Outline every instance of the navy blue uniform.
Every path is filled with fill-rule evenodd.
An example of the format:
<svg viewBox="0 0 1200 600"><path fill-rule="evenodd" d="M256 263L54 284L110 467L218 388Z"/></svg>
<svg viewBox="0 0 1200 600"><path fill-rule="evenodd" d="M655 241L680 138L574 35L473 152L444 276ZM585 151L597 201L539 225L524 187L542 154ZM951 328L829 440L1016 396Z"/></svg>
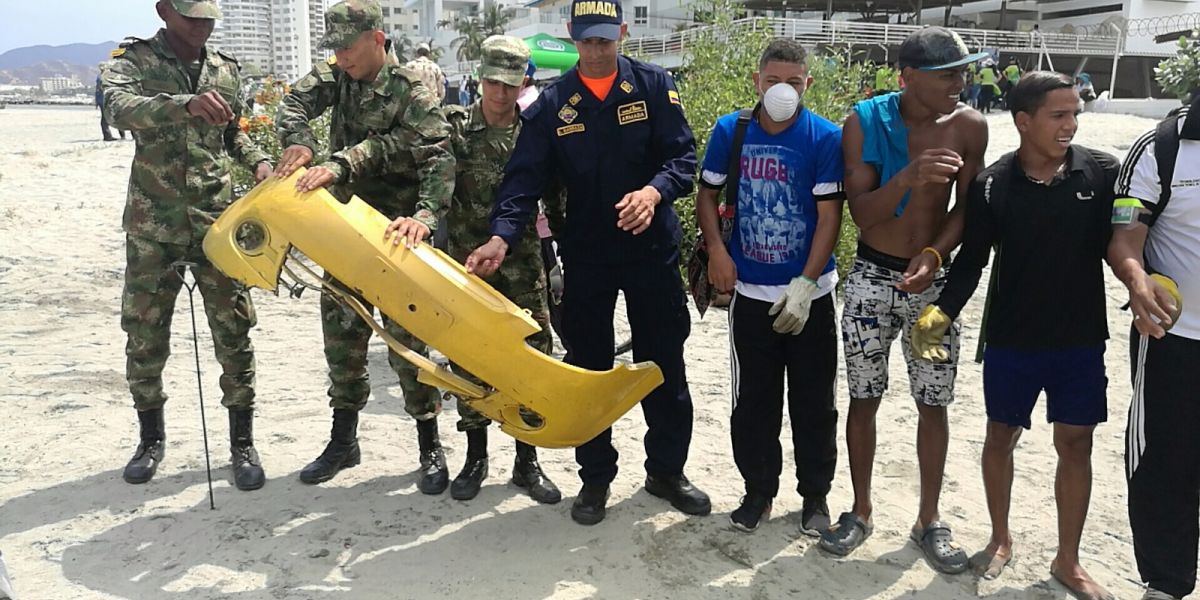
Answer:
<svg viewBox="0 0 1200 600"><path fill-rule="evenodd" d="M616 80L603 102L588 91L574 68L546 90L522 115L523 126L497 195L492 217L492 232L513 247L537 210L537 203L553 180L567 189L565 227L555 232L564 266L563 329L568 363L595 371L613 368L613 316L618 291L624 291L633 338L634 360L653 361L662 369L665 382L641 402L649 428L645 439L647 473L661 478L682 474L692 431L692 404L684 369L683 346L691 327L678 267L681 230L672 202L691 192L696 165L694 137L686 122L674 83L662 68L620 56ZM615 479L617 456L608 430L575 451L584 483L606 484ZM649 227L638 236L619 229L616 205L628 193L652 184L663 196Z"/></svg>

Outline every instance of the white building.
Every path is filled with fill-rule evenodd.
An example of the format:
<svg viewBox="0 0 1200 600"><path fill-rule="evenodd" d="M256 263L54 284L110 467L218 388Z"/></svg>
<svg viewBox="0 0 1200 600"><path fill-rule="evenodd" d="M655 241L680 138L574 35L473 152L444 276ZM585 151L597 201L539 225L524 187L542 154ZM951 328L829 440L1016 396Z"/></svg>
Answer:
<svg viewBox="0 0 1200 600"><path fill-rule="evenodd" d="M293 80L308 72L314 61L323 60L327 53L318 47L324 28L324 16L327 0L219 0L224 18L218 22L212 43L236 56L241 64L257 67L263 74Z"/></svg>
<svg viewBox="0 0 1200 600"><path fill-rule="evenodd" d="M406 7L408 0L380 0L386 31L393 35L403 35L416 39L419 35L420 9Z"/></svg>
<svg viewBox="0 0 1200 600"><path fill-rule="evenodd" d="M76 77L55 76L57 77L46 77L40 79L40 87L43 92L50 93L67 90L73 90L85 87Z"/></svg>
<svg viewBox="0 0 1200 600"><path fill-rule="evenodd" d="M1166 18L1200 12L1200 1L1194 0L1008 0L1005 7L1005 0L976 0L954 6L952 14L953 23L959 26L970 25L987 29L1012 29L1020 31L1030 31L1036 23L1042 33L1058 32L1106 35L1117 35L1118 28L1125 37L1123 49L1128 54L1169 55L1174 53L1174 46L1156 44L1154 35L1167 32L1172 27ZM942 24L944 20L944 8L933 8L922 11L922 24ZM1126 33L1124 24L1132 21L1140 24ZM1153 21L1163 19L1162 27L1156 27ZM1005 22L1000 22L1001 11Z"/></svg>

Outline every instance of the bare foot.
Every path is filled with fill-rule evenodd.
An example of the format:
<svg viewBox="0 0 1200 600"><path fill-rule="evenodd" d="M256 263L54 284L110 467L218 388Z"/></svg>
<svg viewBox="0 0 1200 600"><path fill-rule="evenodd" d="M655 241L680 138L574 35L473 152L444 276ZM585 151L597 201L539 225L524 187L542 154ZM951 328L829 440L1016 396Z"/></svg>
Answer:
<svg viewBox="0 0 1200 600"><path fill-rule="evenodd" d="M1053 578L1066 587L1072 596L1080 600L1116 600L1114 596L1094 581L1078 563L1070 564L1061 564L1057 558L1051 564L1051 574Z"/></svg>
<svg viewBox="0 0 1200 600"><path fill-rule="evenodd" d="M987 547L971 557L969 564L976 575L986 580L996 579L1013 559L1013 554L1011 542L1003 543L992 541Z"/></svg>

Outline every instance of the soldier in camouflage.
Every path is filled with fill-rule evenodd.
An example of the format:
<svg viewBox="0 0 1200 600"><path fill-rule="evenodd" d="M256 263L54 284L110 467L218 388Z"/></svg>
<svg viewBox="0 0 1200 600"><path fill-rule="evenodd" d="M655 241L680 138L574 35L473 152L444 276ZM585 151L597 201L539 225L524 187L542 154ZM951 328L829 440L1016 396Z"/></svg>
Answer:
<svg viewBox="0 0 1200 600"><path fill-rule="evenodd" d="M326 187L343 202L355 194L389 218L404 217L397 233L411 246L430 236L449 206L454 184L454 158L449 149L449 127L434 97L415 74L401 66L382 29L382 12L376 0L347 0L329 7L322 47L335 50L335 56L295 83L281 103L278 125L284 151L275 174L285 177L312 161L316 143L308 121L332 109L329 160L308 170L296 183L300 192ZM322 297L321 308L325 352L331 379L329 393L333 416L331 440L321 455L301 471L300 479L308 484L328 481L342 469L357 465L361 457L356 435L358 414L368 400L367 347L372 329L348 307L327 295ZM420 446L421 478L417 487L425 494L440 494L449 484L449 475L436 427L441 399L436 389L417 381L417 368L392 352L388 360L399 377L407 412L416 419ZM425 345L385 316L385 327L391 335L417 352L425 352Z"/></svg>
<svg viewBox="0 0 1200 600"><path fill-rule="evenodd" d="M214 0L159 0L155 6L166 26L150 39L128 38L101 72L104 109L115 127L132 131L136 146L122 226L126 233L127 260L121 323L127 334L127 378L140 421L140 444L122 474L129 483L145 483L153 477L165 451L163 407L166 400L161 375L169 353L170 326L185 267L177 262L187 262L201 294L221 370L222 404L229 410L233 470L236 487L245 490L261 488L266 479L252 439L255 363L249 332L256 322L249 292L219 272L206 258L200 245L213 220L232 202L232 192L228 161L232 157L247 166L260 181L271 174L269 159L238 127L238 117L248 112L242 95L239 65L232 56L205 46L220 12Z"/></svg>
<svg viewBox="0 0 1200 600"><path fill-rule="evenodd" d="M425 86L433 91L440 106L444 99L446 88L446 78L442 70L435 61L431 60L431 49L427 43L419 43L416 49L417 57L409 62L404 66L417 74Z"/></svg>
<svg viewBox="0 0 1200 600"><path fill-rule="evenodd" d="M489 221L495 189L499 184L521 126L516 100L528 81L526 73L530 52L522 40L509 36L490 36L483 42L480 72L483 96L469 107L454 105L443 108L452 129L452 145L457 164L454 200L448 218L449 250L452 257L462 263L478 244L490 237ZM526 340L530 345L546 354L552 353L552 337L546 295L546 283L538 236L530 234L511 250L507 261L487 280L490 284L530 314L543 329ZM468 441L465 464L451 485L451 496L462 501L475 497L488 473L487 442L488 419L460 400L458 430L466 432ZM541 469L533 446L517 441L512 481L541 503L557 503L562 494ZM536 415L524 415L528 420Z"/></svg>

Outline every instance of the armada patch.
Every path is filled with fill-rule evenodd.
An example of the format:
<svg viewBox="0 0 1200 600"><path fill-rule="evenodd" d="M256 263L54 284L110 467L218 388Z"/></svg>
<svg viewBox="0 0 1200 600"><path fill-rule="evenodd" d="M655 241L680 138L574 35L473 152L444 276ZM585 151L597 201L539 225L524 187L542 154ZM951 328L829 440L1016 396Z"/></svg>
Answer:
<svg viewBox="0 0 1200 600"><path fill-rule="evenodd" d="M577 92L570 97L568 101L571 106L578 104L582 100L582 96Z"/></svg>
<svg viewBox="0 0 1200 600"><path fill-rule="evenodd" d="M558 116L564 123L571 124L578 116L578 112L570 106L565 105L559 110Z"/></svg>
<svg viewBox="0 0 1200 600"><path fill-rule="evenodd" d="M557 128L556 133L560 137L585 131L585 125L581 123L579 124L568 125Z"/></svg>
<svg viewBox="0 0 1200 600"><path fill-rule="evenodd" d="M648 120L648 114L645 100L619 106L617 112L619 125L624 125L635 122Z"/></svg>
<svg viewBox="0 0 1200 600"><path fill-rule="evenodd" d="M633 87L631 83L627 81L623 81L620 85L620 89L624 91L627 94L632 93Z"/></svg>

